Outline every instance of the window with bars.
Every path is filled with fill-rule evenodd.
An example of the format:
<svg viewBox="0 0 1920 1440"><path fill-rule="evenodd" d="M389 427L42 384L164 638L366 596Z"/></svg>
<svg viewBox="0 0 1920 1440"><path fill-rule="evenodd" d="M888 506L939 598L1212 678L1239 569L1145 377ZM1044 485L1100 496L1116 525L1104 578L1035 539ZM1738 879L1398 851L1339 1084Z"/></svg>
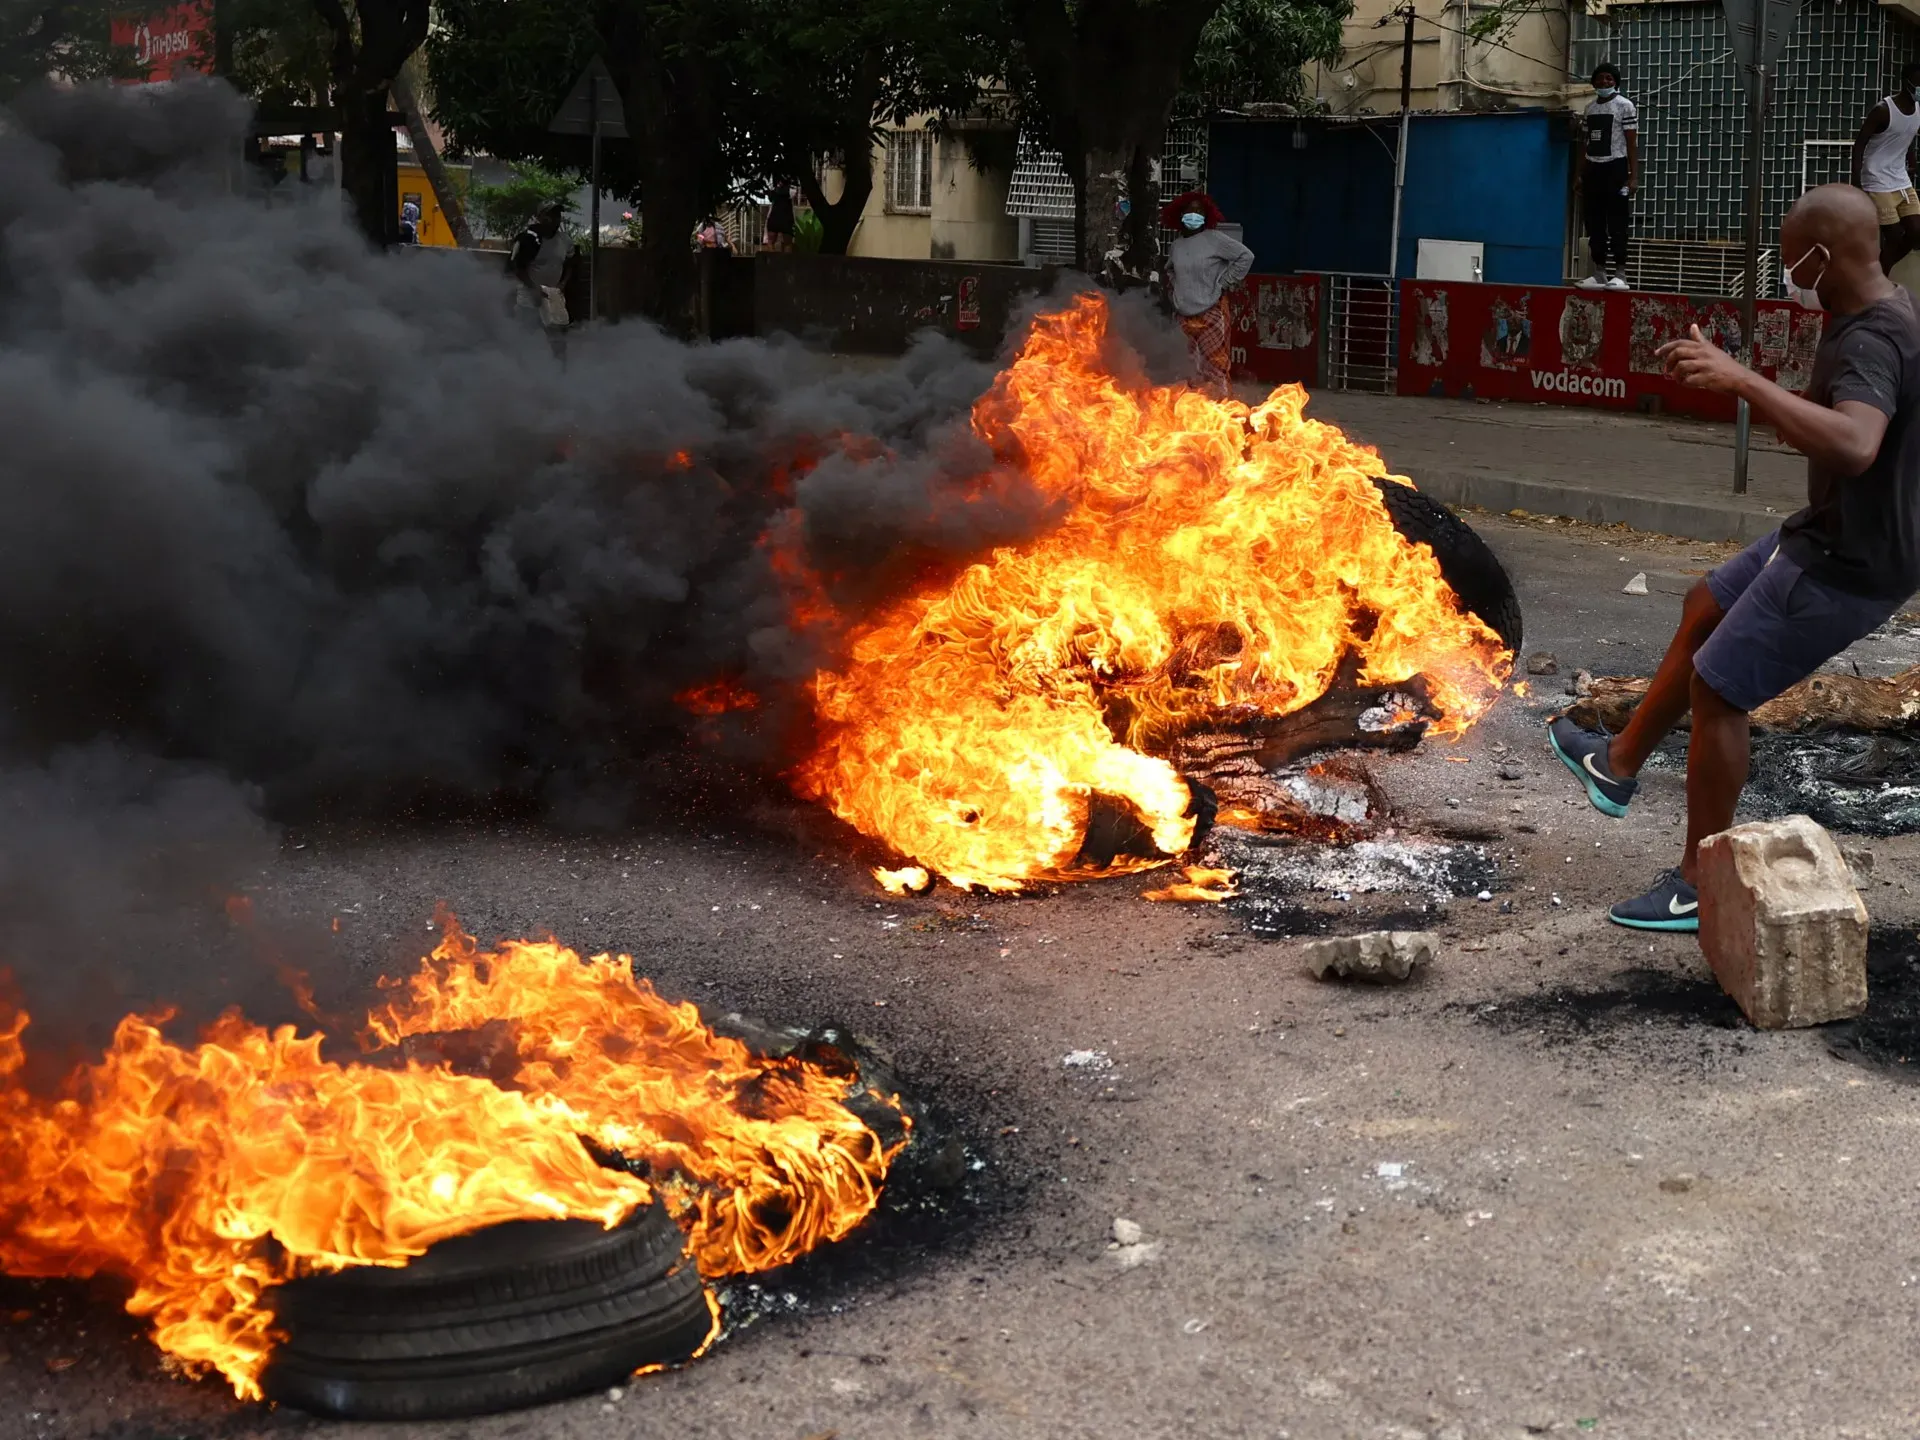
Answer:
<svg viewBox="0 0 1920 1440"><path fill-rule="evenodd" d="M1730 265L1744 232L1746 189L1743 159L1747 109L1743 78L1734 64L1722 7L1707 0L1680 0L1676 3L1612 5L1604 15L1572 12L1569 51L1570 76L1582 81L1603 58L1621 67L1622 90L1639 108L1642 176L1634 205L1632 250L1650 278L1669 267L1718 285L1736 284ZM1913 27L1873 0L1807 0L1782 58L1769 107L1761 226L1764 245L1772 246L1785 210L1807 185L1846 177L1851 135L1874 103L1897 86L1897 66L1920 46ZM1759 293L1770 295L1778 283L1763 267Z"/></svg>
<svg viewBox="0 0 1920 1440"><path fill-rule="evenodd" d="M896 213L922 214L930 213L932 206L933 158L933 133L925 129L891 130L887 132L887 210Z"/></svg>

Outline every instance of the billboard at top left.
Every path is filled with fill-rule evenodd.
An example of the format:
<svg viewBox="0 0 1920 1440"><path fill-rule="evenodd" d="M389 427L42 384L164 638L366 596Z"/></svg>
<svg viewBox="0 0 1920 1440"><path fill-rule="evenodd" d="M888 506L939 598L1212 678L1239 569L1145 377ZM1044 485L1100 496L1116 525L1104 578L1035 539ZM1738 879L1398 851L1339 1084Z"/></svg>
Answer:
<svg viewBox="0 0 1920 1440"><path fill-rule="evenodd" d="M130 83L165 83L193 73L208 73L212 69L214 45L211 0L190 0L186 3L148 12L130 12L115 16L111 23L110 41L114 47L131 50L135 66L145 73Z"/></svg>

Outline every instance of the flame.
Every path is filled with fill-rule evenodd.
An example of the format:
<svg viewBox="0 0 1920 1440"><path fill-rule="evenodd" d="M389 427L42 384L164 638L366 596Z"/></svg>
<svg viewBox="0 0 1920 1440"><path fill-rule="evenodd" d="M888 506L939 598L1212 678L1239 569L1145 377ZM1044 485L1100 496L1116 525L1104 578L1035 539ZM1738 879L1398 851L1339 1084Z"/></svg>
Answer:
<svg viewBox="0 0 1920 1440"><path fill-rule="evenodd" d="M1116 377L1101 362L1109 318L1103 299L1090 295L1037 320L1021 352L974 409L973 427L1003 465L1019 467L1060 510L1048 532L909 597L851 630L847 662L814 678L820 743L795 774L801 792L955 884L1010 891L1031 880L1087 874L1077 858L1096 792L1130 804L1164 855L1181 853L1193 836L1190 790L1158 750L1210 717L1287 714L1323 694L1346 654L1359 657L1358 683L1385 686L1423 675L1443 733L1461 731L1489 706L1512 662L1494 633L1460 608L1428 546L1406 542L1393 527L1372 480L1387 474L1377 452L1304 415L1305 391L1283 386L1257 407Z"/></svg>
<svg viewBox="0 0 1920 1440"><path fill-rule="evenodd" d="M1238 895L1235 872L1230 869L1219 869L1190 865L1183 868L1184 880L1174 882L1164 887L1144 892L1143 899L1153 902L1217 903Z"/></svg>
<svg viewBox="0 0 1920 1440"><path fill-rule="evenodd" d="M732 712L756 709L760 704L760 695L728 678L719 678L678 692L673 698L676 704L693 714L704 717L713 717Z"/></svg>
<svg viewBox="0 0 1920 1440"><path fill-rule="evenodd" d="M664 1002L624 955L583 958L558 943L511 942L483 951L448 918L442 943L369 1019L365 1040L386 1064L324 1060L324 1035L261 1027L229 1012L189 1048L163 1038L164 1015L123 1019L103 1060L71 1075L58 1100L40 1100L23 1089L25 1011L0 1014L0 1269L28 1277L118 1275L132 1283L127 1310L150 1320L156 1343L192 1369L216 1368L243 1398L259 1398L258 1377L276 1341L264 1293L297 1275L353 1265L398 1265L454 1234L518 1218L585 1218L610 1226L658 1197L688 1233L688 1248L705 1279L784 1264L817 1243L842 1237L872 1210L894 1153L844 1105L858 1078L797 1059L767 1060L705 1027L693 1005ZM435 1045L486 1051L495 1079L457 1072ZM598 1162L595 1149L642 1163L653 1182Z"/></svg>
<svg viewBox="0 0 1920 1440"><path fill-rule="evenodd" d="M887 893L898 896L924 894L932 886L932 876L925 868L917 866L908 866L897 869L874 868L872 872L875 879Z"/></svg>

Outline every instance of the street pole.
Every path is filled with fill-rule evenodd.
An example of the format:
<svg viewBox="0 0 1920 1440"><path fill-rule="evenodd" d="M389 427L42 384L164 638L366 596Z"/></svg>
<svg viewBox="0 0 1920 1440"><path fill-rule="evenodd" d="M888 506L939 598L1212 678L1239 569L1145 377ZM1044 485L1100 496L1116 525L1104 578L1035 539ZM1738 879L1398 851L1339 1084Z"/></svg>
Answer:
<svg viewBox="0 0 1920 1440"><path fill-rule="evenodd" d="M1396 151L1395 179L1388 275L1390 279L1397 278L1408 144L1411 91L1411 71L1416 13L1413 3L1408 3L1388 16L1397 15L1404 20L1398 140Z"/></svg>
<svg viewBox="0 0 1920 1440"><path fill-rule="evenodd" d="M1744 266L1746 279L1742 311L1742 334L1749 368L1757 362L1757 302L1760 277L1764 134L1767 101L1768 71L1765 64L1756 64L1749 68L1749 128L1746 147L1747 187ZM1748 489L1751 418L1748 403L1743 399L1737 402L1733 489L1735 494L1746 494Z"/></svg>
<svg viewBox="0 0 1920 1440"><path fill-rule="evenodd" d="M601 112L597 73L589 75L589 102L591 107L590 206L591 223L588 292L588 322L597 320L597 284L600 231Z"/></svg>

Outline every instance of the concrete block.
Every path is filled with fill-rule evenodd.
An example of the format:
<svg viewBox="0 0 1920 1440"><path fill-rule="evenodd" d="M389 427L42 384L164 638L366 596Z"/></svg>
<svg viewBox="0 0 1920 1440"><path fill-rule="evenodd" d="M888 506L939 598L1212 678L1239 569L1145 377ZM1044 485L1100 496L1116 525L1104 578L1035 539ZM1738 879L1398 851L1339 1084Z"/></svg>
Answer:
<svg viewBox="0 0 1920 1440"><path fill-rule="evenodd" d="M1383 931L1312 941L1303 947L1303 956L1310 972L1317 978L1338 977L1381 982L1406 980L1414 971L1429 964L1437 951L1438 939L1432 932L1390 932Z"/></svg>
<svg viewBox="0 0 1920 1440"><path fill-rule="evenodd" d="M1706 839L1699 850L1700 944L1718 980L1756 1027L1770 1029L1813 1025L1858 1015L1865 1009L1868 914L1851 880L1846 862L1831 836L1805 815L1739 826Z"/></svg>

